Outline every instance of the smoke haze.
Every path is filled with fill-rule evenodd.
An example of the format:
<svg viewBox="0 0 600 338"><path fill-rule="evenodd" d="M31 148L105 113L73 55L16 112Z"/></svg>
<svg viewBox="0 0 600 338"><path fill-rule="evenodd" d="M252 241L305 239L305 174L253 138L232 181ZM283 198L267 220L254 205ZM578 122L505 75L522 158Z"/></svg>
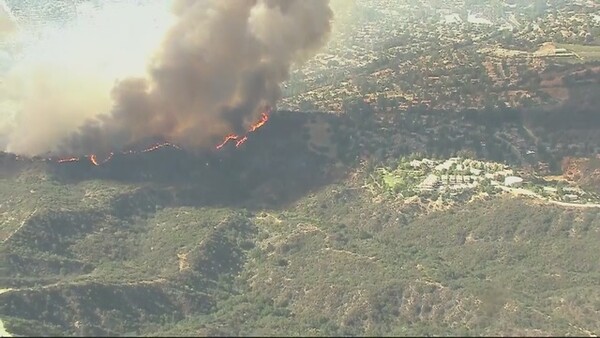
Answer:
<svg viewBox="0 0 600 338"><path fill-rule="evenodd" d="M172 12L176 19L162 39L158 49L147 62L146 74L124 78L109 86L113 88L98 95L109 82L83 78L81 73L69 80L68 68L59 74L47 74L44 69L33 70L24 78L31 83L21 83L20 87L30 96L20 108L15 125L9 137L9 150L33 155L48 151L66 154L85 154L115 150L153 138L164 139L192 149L212 147L228 133L243 133L267 106L273 106L280 96L279 84L287 79L291 65L305 60L324 44L329 33L333 14L326 0L173 0Z"/></svg>
<svg viewBox="0 0 600 338"><path fill-rule="evenodd" d="M7 35L13 32L17 29L17 25L15 19L4 1L0 0L0 39L3 39Z"/></svg>

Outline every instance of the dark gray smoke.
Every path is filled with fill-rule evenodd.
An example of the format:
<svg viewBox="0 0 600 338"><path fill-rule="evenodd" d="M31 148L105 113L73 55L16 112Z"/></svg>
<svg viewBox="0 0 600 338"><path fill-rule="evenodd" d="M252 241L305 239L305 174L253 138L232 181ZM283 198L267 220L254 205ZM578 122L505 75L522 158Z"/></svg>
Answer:
<svg viewBox="0 0 600 338"><path fill-rule="evenodd" d="M66 139L61 146L61 152L84 154L114 150L152 138L164 139L189 148L212 147L226 134L243 132L267 106L273 106L280 97L280 83L287 79L291 65L303 61L324 44L331 27L332 13L327 0L175 0L173 10L179 19L166 35L159 51L149 63L148 78L131 78L120 82L113 89L114 108L109 115L86 122L80 130Z"/></svg>

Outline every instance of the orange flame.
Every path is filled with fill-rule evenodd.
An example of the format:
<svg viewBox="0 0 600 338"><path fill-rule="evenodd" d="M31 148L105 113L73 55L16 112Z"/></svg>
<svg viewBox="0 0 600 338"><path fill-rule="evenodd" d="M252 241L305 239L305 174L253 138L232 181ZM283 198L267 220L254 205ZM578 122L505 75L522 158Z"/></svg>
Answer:
<svg viewBox="0 0 600 338"><path fill-rule="evenodd" d="M175 148L179 150L181 150L181 148L175 145L168 142L167 142L160 144L156 144L153 146L149 148L142 150L142 153L154 151L161 148L169 146Z"/></svg>
<svg viewBox="0 0 600 338"><path fill-rule="evenodd" d="M75 162L80 160L79 157L73 157L69 158L60 159L56 162L60 163Z"/></svg>
<svg viewBox="0 0 600 338"><path fill-rule="evenodd" d="M269 115L271 111L271 107L268 107L266 112L261 113L261 117L259 121L255 123L248 129L247 133L243 136L238 135L234 134L230 134L225 137L222 143L218 144L215 148L218 150L225 146L229 141L236 140L238 141L235 143L236 148L238 148L248 140L248 134L254 132L260 128L265 124L266 124L269 119Z"/></svg>
<svg viewBox="0 0 600 338"><path fill-rule="evenodd" d="M88 157L90 161L93 165L98 166L106 163L110 161L114 155L114 152L110 152L108 157L101 162L98 159L97 155L93 154L89 155ZM145 149L140 152L143 153L154 151L164 147L170 146L176 149L181 150L180 146L170 143L166 142L161 144L156 144L153 146ZM76 162L80 161L80 157L72 157L70 158L58 159L56 163ZM125 151L120 152L125 155L134 154L138 153L138 151L132 150Z"/></svg>
<svg viewBox="0 0 600 338"><path fill-rule="evenodd" d="M244 143L245 143L248 138L247 134L246 136L243 137L237 141L235 145L236 147L236 148L240 146Z"/></svg>
<svg viewBox="0 0 600 338"><path fill-rule="evenodd" d="M97 160L97 156L93 154L89 156L89 158L92 164L94 164L96 166L100 165L99 164L99 162Z"/></svg>
<svg viewBox="0 0 600 338"><path fill-rule="evenodd" d="M266 113L264 112L262 113L261 114L261 118L258 122L251 126L249 132L253 132L255 131L264 125L268 121L269 117L270 116Z"/></svg>
<svg viewBox="0 0 600 338"><path fill-rule="evenodd" d="M111 152L108 157L101 162L98 161L98 159L97 155L93 154L92 154L89 156L90 162L96 166L106 163L111 160L114 154L115 153Z"/></svg>
<svg viewBox="0 0 600 338"><path fill-rule="evenodd" d="M234 134L230 134L225 137L223 142L216 146L217 149L220 149L231 140L237 140L238 138L238 136Z"/></svg>

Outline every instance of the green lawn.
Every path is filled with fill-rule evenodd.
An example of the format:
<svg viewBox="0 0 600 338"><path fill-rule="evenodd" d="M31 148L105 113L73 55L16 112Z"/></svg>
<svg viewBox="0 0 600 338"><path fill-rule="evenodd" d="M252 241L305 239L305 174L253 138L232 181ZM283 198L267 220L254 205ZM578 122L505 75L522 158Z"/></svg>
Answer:
<svg viewBox="0 0 600 338"><path fill-rule="evenodd" d="M407 170L399 170L390 171L385 168L381 168L377 170L381 175L383 181L386 187L393 189L398 186L408 187L416 185L422 179L424 175L420 172Z"/></svg>
<svg viewBox="0 0 600 338"><path fill-rule="evenodd" d="M403 178L399 176L394 174L395 173L388 173L390 172L386 173L383 176L384 183L388 186L393 188L394 187L397 185L401 184L404 182Z"/></svg>
<svg viewBox="0 0 600 338"><path fill-rule="evenodd" d="M573 44L556 44L557 48L564 48L575 53L580 56L583 60L587 62L600 60L600 46L593 46Z"/></svg>

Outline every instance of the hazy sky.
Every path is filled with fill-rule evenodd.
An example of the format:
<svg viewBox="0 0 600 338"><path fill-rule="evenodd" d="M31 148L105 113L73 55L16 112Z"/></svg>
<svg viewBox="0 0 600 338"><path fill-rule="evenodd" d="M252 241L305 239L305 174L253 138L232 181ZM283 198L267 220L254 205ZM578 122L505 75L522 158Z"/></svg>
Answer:
<svg viewBox="0 0 600 338"><path fill-rule="evenodd" d="M76 152L106 151L156 137L192 147L206 147L228 134L242 131L268 106L275 104L280 95L279 84L288 78L290 65L307 59L324 43L329 34L332 16L328 0L204 0L158 0L141 2L125 1L111 1L100 7L86 3L78 5L76 19L66 23L56 23L45 26L41 35L23 34L17 55L8 56L16 60L2 79L4 84L0 89L0 114L5 118L0 123L0 132L7 151L31 155L60 150Z"/></svg>

